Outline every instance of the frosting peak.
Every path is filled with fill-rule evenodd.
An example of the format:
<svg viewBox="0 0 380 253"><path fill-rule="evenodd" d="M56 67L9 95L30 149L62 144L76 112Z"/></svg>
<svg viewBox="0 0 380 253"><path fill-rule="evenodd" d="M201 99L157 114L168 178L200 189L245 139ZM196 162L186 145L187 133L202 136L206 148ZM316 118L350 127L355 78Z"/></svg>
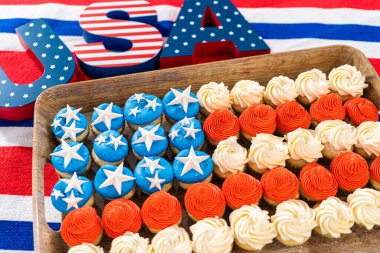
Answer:
<svg viewBox="0 0 380 253"><path fill-rule="evenodd" d="M358 142L356 143L356 147L361 148L363 148L366 153L370 156L373 154L377 156L377 157L380 156L380 122L367 121L362 123L357 127L358 138Z"/></svg>
<svg viewBox="0 0 380 253"><path fill-rule="evenodd" d="M295 160L304 160L310 163L315 161L319 158L322 158L323 156L321 151L325 148L321 143L321 140L314 130L299 128L289 133L288 133L286 137L291 158Z"/></svg>
<svg viewBox="0 0 380 253"><path fill-rule="evenodd" d="M239 80L234 86L231 91L231 95L233 96L234 105L235 104L243 108L246 108L250 106L255 103L261 103L265 88L262 86L257 82L249 80Z"/></svg>
<svg viewBox="0 0 380 253"><path fill-rule="evenodd" d="M296 97L298 97L297 86L296 88L295 82L291 79L285 76L280 76L276 77L273 77L268 83L266 87L264 95L267 98L276 106L289 101L295 100Z"/></svg>
<svg viewBox="0 0 380 253"><path fill-rule="evenodd" d="M219 83L219 84L215 82L211 82L209 83L201 86L201 87L197 93L197 96L199 100L200 105L206 109L209 113L211 113L218 109L225 108L230 109L232 104L232 96L231 96L227 86L225 86L223 82Z"/></svg>
<svg viewBox="0 0 380 253"><path fill-rule="evenodd" d="M111 246L110 253L152 253L151 248L149 245L149 240L140 236L139 233L135 234L131 232L130 232L125 233L125 234L114 239Z"/></svg>
<svg viewBox="0 0 380 253"><path fill-rule="evenodd" d="M290 101L279 105L276 109L276 124L279 131L284 132L289 132L294 130L298 128L308 128L311 122L311 116L301 105L294 101Z"/></svg>
<svg viewBox="0 0 380 253"><path fill-rule="evenodd" d="M216 110L207 117L203 125L203 129L207 137L211 140L216 142L224 140L231 136L238 136L240 128L238 118L229 110L225 108Z"/></svg>
<svg viewBox="0 0 380 253"><path fill-rule="evenodd" d="M152 248L155 253L166 253L170 252L183 253L191 253L192 251L191 242L189 236L185 230L185 229L181 228L176 225L169 227L162 230L155 235L152 241Z"/></svg>
<svg viewBox="0 0 380 253"><path fill-rule="evenodd" d="M311 104L310 109L310 113L312 118L318 123L327 120L335 120L337 119L342 120L345 118L346 112L343 105L342 104L342 99L337 95L333 93L319 97L315 102Z"/></svg>
<svg viewBox="0 0 380 253"><path fill-rule="evenodd" d="M344 96L349 95L353 97L359 97L363 95L363 90L369 86L365 82L365 78L359 70L354 66L346 64L332 70L329 75L330 84L330 88L335 91Z"/></svg>
<svg viewBox="0 0 380 253"><path fill-rule="evenodd" d="M239 123L242 131L252 136L255 136L260 133L264 133L273 134L276 129L276 113L274 109L267 105L259 104L254 104L249 107L240 115L239 119Z"/></svg>
<svg viewBox="0 0 380 253"><path fill-rule="evenodd" d="M378 111L376 107L370 100L363 98L354 98L347 100L344 105L344 107L350 119L354 124L359 125L364 122L367 121L372 121L377 122L379 118Z"/></svg>
<svg viewBox="0 0 380 253"><path fill-rule="evenodd" d="M330 92L329 87L329 83L326 78L326 74L325 74L321 71L317 69L314 69L307 71L300 74L297 78L295 82L295 85L299 94L300 95L306 97L310 103L314 101L318 98Z"/></svg>

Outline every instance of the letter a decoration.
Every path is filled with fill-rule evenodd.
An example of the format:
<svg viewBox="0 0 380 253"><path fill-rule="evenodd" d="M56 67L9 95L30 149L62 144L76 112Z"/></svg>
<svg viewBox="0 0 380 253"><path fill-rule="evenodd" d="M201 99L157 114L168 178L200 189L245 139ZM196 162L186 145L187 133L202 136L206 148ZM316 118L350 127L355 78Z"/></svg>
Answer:
<svg viewBox="0 0 380 253"><path fill-rule="evenodd" d="M160 66L163 68L207 62L268 53L271 51L262 38L254 29L252 25L248 23L234 5L228 0L185 0L180 12L171 32L167 43L164 47L160 59Z"/></svg>

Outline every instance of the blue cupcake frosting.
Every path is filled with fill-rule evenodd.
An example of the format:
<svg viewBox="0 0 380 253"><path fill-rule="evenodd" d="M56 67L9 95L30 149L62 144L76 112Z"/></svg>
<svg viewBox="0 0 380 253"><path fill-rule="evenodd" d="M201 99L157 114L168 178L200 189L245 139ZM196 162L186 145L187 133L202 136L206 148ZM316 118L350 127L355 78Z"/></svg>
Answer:
<svg viewBox="0 0 380 253"><path fill-rule="evenodd" d="M200 106L197 97L194 93L190 92L192 86L188 86L185 90L179 89L173 89L165 95L163 99L164 109L166 116L173 120L177 121L182 119L186 117L195 117L199 112Z"/></svg>
<svg viewBox="0 0 380 253"><path fill-rule="evenodd" d="M124 108L124 116L126 121L134 125L143 125L148 124L154 121L160 117L163 112L163 108L162 101L157 97L153 95L149 94L140 93L136 93L136 94L130 97L126 102Z"/></svg>
<svg viewBox="0 0 380 253"><path fill-rule="evenodd" d="M168 161L161 157L157 156L150 156L148 157L144 157L136 166L134 173L136 180L137 185L146 193L149 194L162 190L163 186L167 184L172 182L174 177L173 167Z"/></svg>
<svg viewBox="0 0 380 253"><path fill-rule="evenodd" d="M92 115L92 124L94 128L100 132L103 132L109 130L113 130L117 131L123 127L124 125L124 118L122 109L118 106L113 104L114 103L107 104L109 103L104 103L93 109L95 110L94 111Z"/></svg>
<svg viewBox="0 0 380 253"><path fill-rule="evenodd" d="M188 118L186 117L173 125L169 131L169 139L171 143L174 147L180 151L186 149L190 149L190 147L194 147L194 149L198 149L203 145L205 136L204 132L203 132L201 123L197 119L193 118Z"/></svg>
<svg viewBox="0 0 380 253"><path fill-rule="evenodd" d="M60 179L55 185L51 193L51 198L53 206L58 210L63 213L67 213L73 210L84 206L89 200L93 194L93 186L91 181L83 176L78 176L75 172L72 177L68 179Z"/></svg>
<svg viewBox="0 0 380 253"><path fill-rule="evenodd" d="M166 137L164 128L159 125L152 124L144 127L140 127L133 135L131 140L132 148L136 154L142 157L147 156L156 156L167 150L168 145L168 141Z"/></svg>
<svg viewBox="0 0 380 253"><path fill-rule="evenodd" d="M70 142L66 143L63 139L61 144L56 147L51 155L51 161L55 169L59 171L59 172L72 174L75 172L80 175L85 172L90 161L91 157L90 153L86 146L82 143L74 142Z"/></svg>
<svg viewBox="0 0 380 253"><path fill-rule="evenodd" d="M131 170L126 167L124 167L124 163L121 163L119 166L109 165L102 166L97 172L94 179L94 185L97 192L102 196L108 199L113 199L120 198L128 194L134 187L135 179Z"/></svg>
<svg viewBox="0 0 380 253"><path fill-rule="evenodd" d="M179 182L188 183L195 183L200 182L204 180L210 176L213 170L213 162L210 156L205 153L206 152L195 150L191 147L192 148L181 151L175 158L173 164L173 168L175 177Z"/></svg>
<svg viewBox="0 0 380 253"><path fill-rule="evenodd" d="M128 154L128 143L125 137L116 131L112 130L108 130L100 134L94 141L93 145L93 149L96 155L102 160L108 162L117 162L125 158Z"/></svg>

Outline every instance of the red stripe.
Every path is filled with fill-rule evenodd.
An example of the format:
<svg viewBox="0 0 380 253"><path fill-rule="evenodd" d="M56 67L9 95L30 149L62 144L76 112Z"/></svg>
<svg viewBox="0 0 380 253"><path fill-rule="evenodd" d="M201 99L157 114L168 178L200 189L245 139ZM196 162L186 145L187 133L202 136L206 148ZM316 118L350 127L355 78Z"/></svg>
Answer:
<svg viewBox="0 0 380 253"><path fill-rule="evenodd" d="M92 24L107 23L114 23L121 22L125 22L127 21L123 21L115 19L109 19L101 20L85 21L81 21L79 18L79 23L82 24Z"/></svg>
<svg viewBox="0 0 380 253"><path fill-rule="evenodd" d="M127 28L130 29L141 28L145 28L148 26L145 24L139 24L141 25L124 26L108 26L100 27L90 28L86 28L87 31L91 31L104 30L119 29L123 28L123 29Z"/></svg>
<svg viewBox="0 0 380 253"><path fill-rule="evenodd" d="M135 4L131 5L125 5L109 6L99 6L89 7L85 9L88 10L103 10L119 8L125 9L126 8L131 8L142 7L146 7L151 6L148 4Z"/></svg>
<svg viewBox="0 0 380 253"><path fill-rule="evenodd" d="M154 10L147 10L143 11L128 11L129 16L130 15L145 14L156 14L156 11ZM87 15L84 11L84 14L82 14L81 13L80 18L93 17L103 17L107 15L107 12L102 13L88 14Z"/></svg>
<svg viewBox="0 0 380 253"><path fill-rule="evenodd" d="M121 33L119 33L115 32L117 33L107 34L102 34L102 35L110 37L114 37L131 36L148 35L157 35L161 34L157 31L148 31L144 32L137 32L125 33L127 32Z"/></svg>
<svg viewBox="0 0 380 253"><path fill-rule="evenodd" d="M108 50L104 49L97 49L93 50L79 50L74 52L77 54L83 54L100 53L104 53L109 52ZM158 46L148 46L146 47L134 47L129 50L129 51L133 51L150 50L158 50L162 47Z"/></svg>
<svg viewBox="0 0 380 253"><path fill-rule="evenodd" d="M150 58L156 55L154 54L142 54L140 55L134 55L116 56L111 56L93 57L89 58L81 57L80 60L86 62L100 61L115 60L120 60L133 59ZM137 61L136 63L138 63Z"/></svg>
<svg viewBox="0 0 380 253"><path fill-rule="evenodd" d="M374 58L370 59L369 60L379 75L380 75L380 59L372 59Z"/></svg>
<svg viewBox="0 0 380 253"><path fill-rule="evenodd" d="M116 67L124 67L133 66L137 64L135 63L129 63L127 64L116 64L100 65L96 67L100 67L109 68Z"/></svg>

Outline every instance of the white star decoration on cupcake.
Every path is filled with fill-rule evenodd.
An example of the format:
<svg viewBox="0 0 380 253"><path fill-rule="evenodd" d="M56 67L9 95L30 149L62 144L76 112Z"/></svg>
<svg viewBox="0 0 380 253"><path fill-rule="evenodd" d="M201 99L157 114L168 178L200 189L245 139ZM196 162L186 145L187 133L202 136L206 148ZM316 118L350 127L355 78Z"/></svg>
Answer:
<svg viewBox="0 0 380 253"><path fill-rule="evenodd" d="M146 179L150 182L150 186L149 189L153 188L154 187L155 187L160 190L162 190L161 183L162 183L166 180L164 179L160 179L158 175L158 171L156 171L155 176L152 178L146 177Z"/></svg>
<svg viewBox="0 0 380 253"><path fill-rule="evenodd" d="M60 122L60 119L54 119L53 123L50 125L55 128L53 129L55 129L60 126L62 126Z"/></svg>
<svg viewBox="0 0 380 253"><path fill-rule="evenodd" d="M49 155L54 156L62 157L64 160L64 168L66 168L68 166L72 159L78 160L80 161L84 161L84 158L82 157L78 154L78 150L82 147L83 143L80 143L76 145L72 146L71 146L68 144L63 140L62 139L61 150L60 150Z"/></svg>
<svg viewBox="0 0 380 253"><path fill-rule="evenodd" d="M164 167L160 165L159 166L159 162L160 160L158 159L152 160L147 157L144 157L145 162L146 163L140 166L143 167L148 167L152 175L154 173L155 169L164 169Z"/></svg>
<svg viewBox="0 0 380 253"><path fill-rule="evenodd" d="M138 106L137 106L134 108L130 109L130 111L128 115L133 115L134 117L138 116L136 115L141 112L138 108Z"/></svg>
<svg viewBox="0 0 380 253"><path fill-rule="evenodd" d="M67 203L67 209L65 210L69 210L72 206L73 207L77 209L79 208L78 203L84 199L80 197L75 197L74 192L72 191L69 197L63 198L62 200Z"/></svg>
<svg viewBox="0 0 380 253"><path fill-rule="evenodd" d="M186 126L184 125L189 125L191 120L195 118L193 117L191 117L189 118L185 116L185 118L184 118L180 121L181 123L181 127Z"/></svg>
<svg viewBox="0 0 380 253"><path fill-rule="evenodd" d="M77 115L82 108L77 109L73 110L71 108L68 104L67 106L67 110L66 112L59 115L61 117L65 118L65 125L69 123L71 119L74 119L74 121L76 120L80 120L78 116Z"/></svg>
<svg viewBox="0 0 380 253"><path fill-rule="evenodd" d="M146 99L147 103L144 108L152 108L153 111L156 111L156 107L158 106L162 106L161 104L157 102L157 98L155 98L152 100Z"/></svg>
<svg viewBox="0 0 380 253"><path fill-rule="evenodd" d="M122 191L122 183L125 182L133 180L136 178L126 175L123 174L123 164L125 163L121 163L117 168L115 171L104 169L104 174L105 174L107 178L99 187L99 188L103 188L108 186L112 186L115 188L119 195L121 195Z"/></svg>
<svg viewBox="0 0 380 253"><path fill-rule="evenodd" d="M73 189L75 189L82 194L83 194L82 185L83 184L87 182L86 180L82 180L78 179L77 174L75 171L74 173L70 179L62 179L63 182L67 184L67 186L64 192L66 193Z"/></svg>
<svg viewBox="0 0 380 253"><path fill-rule="evenodd" d="M143 93L135 93L133 100L136 100L138 104L139 103L140 103L141 100L145 99L143 95L145 94Z"/></svg>
<svg viewBox="0 0 380 253"><path fill-rule="evenodd" d="M52 196L56 197L55 198L56 201L59 197L63 197L64 195L60 190L54 189L53 190L53 191L51 195Z"/></svg>
<svg viewBox="0 0 380 253"><path fill-rule="evenodd" d="M183 137L185 138L189 136L190 136L194 139L196 138L195 135L198 132L202 130L198 129L194 129L194 123L192 123L190 127L184 127L182 128L186 131L186 135Z"/></svg>
<svg viewBox="0 0 380 253"><path fill-rule="evenodd" d="M77 128L75 122L76 121L72 121L71 125L67 127L68 126L62 126L62 128L65 132L61 139L65 139L70 138L71 140L76 141L76 135L84 130L84 128Z"/></svg>
<svg viewBox="0 0 380 253"><path fill-rule="evenodd" d="M139 130L141 134L141 137L134 141L133 144L144 143L148 152L149 152L152 145L154 141L165 140L165 137L159 135L155 135L155 133L158 129L160 126L161 125L156 125L155 127L150 130L149 131L143 128L139 127Z"/></svg>
<svg viewBox="0 0 380 253"><path fill-rule="evenodd" d="M99 144L104 143L106 140L108 138L103 135L99 135L96 139L96 140L98 143Z"/></svg>
<svg viewBox="0 0 380 253"><path fill-rule="evenodd" d="M173 105L180 104L182 107L185 113L187 113L189 103L193 103L198 102L198 99L194 98L190 96L191 86L189 86L182 92L181 92L175 89L171 88L171 90L173 93L175 97L172 101L167 104L169 105Z"/></svg>
<svg viewBox="0 0 380 253"><path fill-rule="evenodd" d="M189 153L187 157L176 157L175 159L183 163L184 165L181 175L182 176L191 170L194 170L203 175L203 172L200 166L200 162L201 163L209 158L209 155L203 156L197 156L195 152L193 147L191 146Z"/></svg>
<svg viewBox="0 0 380 253"><path fill-rule="evenodd" d="M123 116L122 114L112 112L113 103L112 102L103 110L98 108L94 108L94 110L98 113L98 117L96 119L92 124L93 125L95 125L99 123L104 122L104 123L109 131L111 128L111 121L114 119L119 118Z"/></svg>
<svg viewBox="0 0 380 253"><path fill-rule="evenodd" d="M114 147L115 152L117 150L119 145L122 146L128 145L121 140L121 138L124 136L120 135L119 137L115 137L111 135L110 134L111 141L110 141L106 144L108 145L112 144Z"/></svg>
<svg viewBox="0 0 380 253"><path fill-rule="evenodd" d="M173 128L169 134L169 139L170 137L172 141L173 140L177 137L179 137L178 132L180 131L178 130L174 130Z"/></svg>

